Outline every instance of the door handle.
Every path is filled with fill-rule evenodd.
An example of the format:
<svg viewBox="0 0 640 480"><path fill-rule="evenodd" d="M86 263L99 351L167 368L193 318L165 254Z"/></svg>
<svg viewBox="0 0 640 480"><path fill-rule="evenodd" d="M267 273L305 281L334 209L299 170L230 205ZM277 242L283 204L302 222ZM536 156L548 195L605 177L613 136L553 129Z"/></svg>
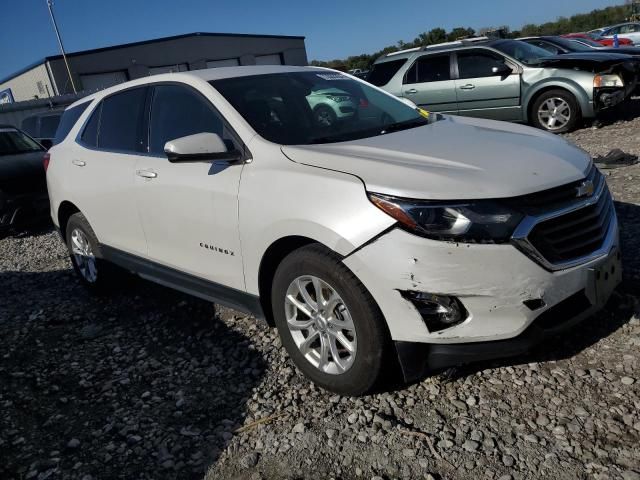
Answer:
<svg viewBox="0 0 640 480"><path fill-rule="evenodd" d="M139 177L150 179L155 178L157 177L157 173L149 170L137 170L136 173Z"/></svg>
<svg viewBox="0 0 640 480"><path fill-rule="evenodd" d="M404 92L407 94L414 94L418 93L418 90L416 89L411 89Z"/></svg>
<svg viewBox="0 0 640 480"><path fill-rule="evenodd" d="M72 159L72 164L79 167L84 167L86 164L86 162L81 160L74 159L73 161Z"/></svg>
<svg viewBox="0 0 640 480"><path fill-rule="evenodd" d="M462 90L471 90L475 89L475 85L471 84L469 84L459 87Z"/></svg>

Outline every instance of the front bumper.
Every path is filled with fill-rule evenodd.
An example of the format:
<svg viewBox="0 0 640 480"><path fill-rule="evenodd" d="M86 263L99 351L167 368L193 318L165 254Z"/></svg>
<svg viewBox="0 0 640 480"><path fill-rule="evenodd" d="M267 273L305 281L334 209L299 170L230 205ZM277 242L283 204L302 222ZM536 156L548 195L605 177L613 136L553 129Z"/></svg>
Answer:
<svg viewBox="0 0 640 480"><path fill-rule="evenodd" d="M617 224L613 224L616 233L609 238L606 253L581 265L558 271L546 270L512 245L483 245L459 244L427 240L396 228L347 257L344 262L359 278L372 294L384 315L398 354L405 379L409 381L419 378L430 370L526 353L546 337L570 328L602 308L621 279L621 270ZM418 291L458 297L468 312L468 318L460 324L442 331L429 332L416 307L400 293L404 291ZM523 302L542 299L545 305L532 310Z"/></svg>

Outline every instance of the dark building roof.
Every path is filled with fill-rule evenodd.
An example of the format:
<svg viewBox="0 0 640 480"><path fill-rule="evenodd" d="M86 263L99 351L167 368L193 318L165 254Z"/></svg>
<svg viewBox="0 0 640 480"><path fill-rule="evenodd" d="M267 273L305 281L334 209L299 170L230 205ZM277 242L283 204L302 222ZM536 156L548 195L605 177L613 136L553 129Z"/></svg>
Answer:
<svg viewBox="0 0 640 480"><path fill-rule="evenodd" d="M130 47L181 39L191 37L228 37L251 38L271 38L292 39L305 40L304 36L273 35L265 34L250 34L228 33L195 32L179 35L164 37L141 41L121 44L69 53L65 54L68 58ZM62 59L62 54L57 55L48 56L30 64L0 80L1 84L47 61Z"/></svg>

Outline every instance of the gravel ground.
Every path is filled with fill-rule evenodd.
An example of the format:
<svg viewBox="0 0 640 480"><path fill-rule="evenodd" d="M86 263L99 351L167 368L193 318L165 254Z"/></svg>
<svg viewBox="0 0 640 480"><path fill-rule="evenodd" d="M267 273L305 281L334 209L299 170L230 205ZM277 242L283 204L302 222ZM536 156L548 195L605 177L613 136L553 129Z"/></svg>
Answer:
<svg viewBox="0 0 640 480"><path fill-rule="evenodd" d="M60 240L52 231L32 232L0 240L0 479L52 478L191 478L252 480L276 478L389 479L393 478L456 479L640 479L640 382L638 351L640 344L640 265L637 255L640 229L640 164L608 171L610 186L616 197L624 248L625 280L606 309L569 335L549 342L527 357L456 369L413 385L359 399L341 398L317 389L298 374L287 359L274 332L253 319L140 280L129 279L108 297L91 297L76 281ZM586 128L566 136L596 156L615 148L640 155L640 117L630 113L624 122L605 121L601 129Z"/></svg>

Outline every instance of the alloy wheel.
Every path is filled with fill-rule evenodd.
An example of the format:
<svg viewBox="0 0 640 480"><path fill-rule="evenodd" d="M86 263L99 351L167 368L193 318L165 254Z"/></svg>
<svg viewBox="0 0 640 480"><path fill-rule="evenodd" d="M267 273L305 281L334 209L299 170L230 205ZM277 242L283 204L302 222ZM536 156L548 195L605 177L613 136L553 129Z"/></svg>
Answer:
<svg viewBox="0 0 640 480"><path fill-rule="evenodd" d="M324 373L337 375L346 372L353 364L357 350L357 341L355 327L350 312L342 299L332 286L318 277L306 275L294 279L288 287L285 300L285 310L287 325L296 345L305 358L318 369Z"/></svg>
<svg viewBox="0 0 640 480"><path fill-rule="evenodd" d="M71 234L71 248L75 263L80 273L85 280L90 283L95 283L97 279L97 271L96 258L93 252L89 241L85 233L80 228L75 228Z"/></svg>
<svg viewBox="0 0 640 480"><path fill-rule="evenodd" d="M571 120L572 113L571 108L568 102L562 98L558 97L552 97L543 102L538 109L538 119L541 125L545 126L548 130L553 131L559 130L565 127Z"/></svg>

